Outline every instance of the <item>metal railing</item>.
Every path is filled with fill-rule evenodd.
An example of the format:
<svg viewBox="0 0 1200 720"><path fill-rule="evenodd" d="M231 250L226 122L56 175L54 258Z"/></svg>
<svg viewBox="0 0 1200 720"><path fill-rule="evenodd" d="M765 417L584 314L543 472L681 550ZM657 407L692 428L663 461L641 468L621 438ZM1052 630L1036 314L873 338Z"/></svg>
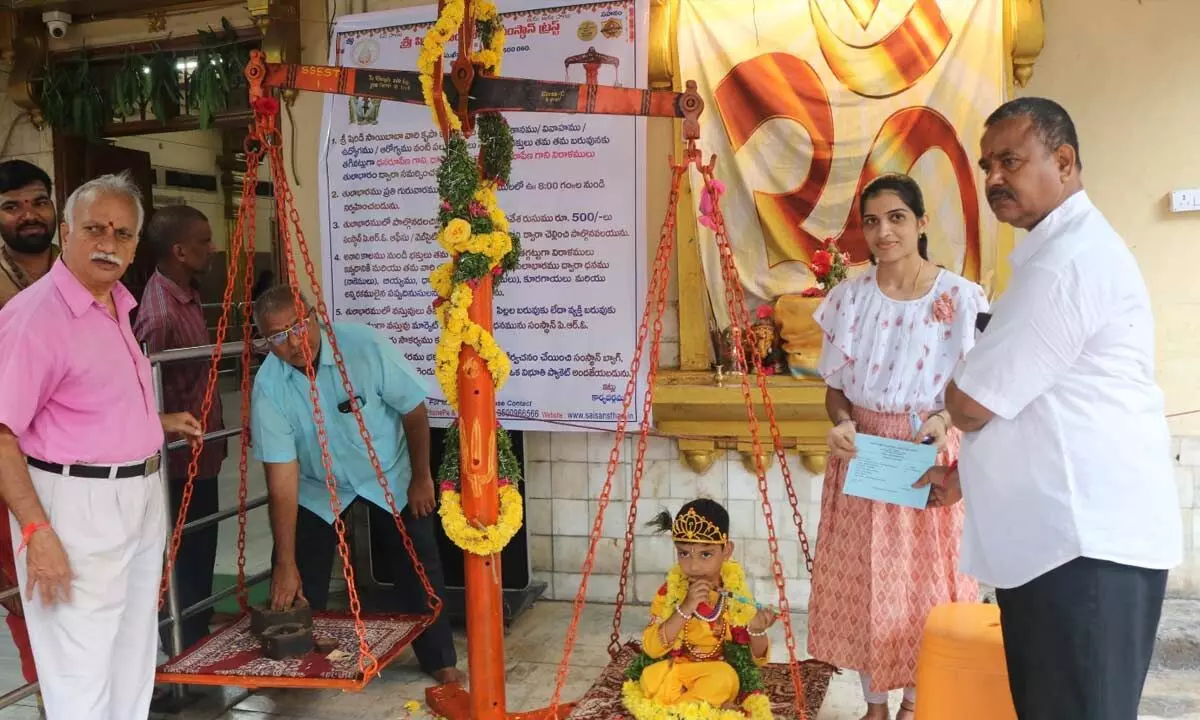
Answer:
<svg viewBox="0 0 1200 720"><path fill-rule="evenodd" d="M238 589L235 584L185 608L180 608L175 572L173 567L168 582L168 616L160 621L158 627L170 627L170 655L175 658L183 652L181 624L183 620L200 613L236 593ZM210 358L215 345L207 345L170 350L149 354L159 412L163 412L162 365L167 363ZM168 452L189 446L185 439L163 444L160 473L168 519L168 541L175 522L171 515L170 486ZM239 514L239 508L234 506L186 523L182 529L185 534L210 526ZM14 705L23 699L39 692L39 684L33 681L0 696L0 710ZM241 434L241 426L208 433L204 437L206 441L231 437ZM231 356L240 356L243 349L242 341L222 344L222 359ZM248 576L245 585L249 587L269 579L270 569ZM267 505L267 496L263 495L247 501L246 511ZM19 596L19 586L0 592L0 602ZM183 698L183 685L171 685L171 693L177 701Z"/></svg>
<svg viewBox="0 0 1200 720"><path fill-rule="evenodd" d="M168 578L168 616L159 622L158 628L169 627L170 657L178 657L184 650L182 636L182 621L200 613L236 593L238 588L235 584L185 608L181 608L177 586L176 571L173 565ZM211 358L214 344L168 350L149 354L152 370L152 374L159 411L164 412L162 366L174 362ZM171 514L171 482L169 474L169 451L189 447L186 439L172 442L164 442L160 472L169 523L168 539L176 520ZM185 523L183 530L184 535L238 515L240 510L235 506ZM221 439L239 435L243 428L239 426L204 434L205 441ZM222 343L221 359L232 356L239 357L244 347L243 342ZM270 569L246 577L246 588L270 578ZM247 502L246 511L266 505L268 496L262 495ZM182 700L184 693L183 685L171 685L169 689L175 700Z"/></svg>

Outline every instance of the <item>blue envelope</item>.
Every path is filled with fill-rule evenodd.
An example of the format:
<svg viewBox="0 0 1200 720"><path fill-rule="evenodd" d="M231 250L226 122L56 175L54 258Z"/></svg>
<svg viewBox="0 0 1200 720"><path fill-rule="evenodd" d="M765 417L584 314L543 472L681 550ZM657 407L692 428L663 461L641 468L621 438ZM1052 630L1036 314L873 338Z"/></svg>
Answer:
<svg viewBox="0 0 1200 720"><path fill-rule="evenodd" d="M912 486L936 463L937 451L933 446L863 434L857 434L856 439L857 455L850 462L844 485L844 494L920 509L927 507L930 486L915 490Z"/></svg>

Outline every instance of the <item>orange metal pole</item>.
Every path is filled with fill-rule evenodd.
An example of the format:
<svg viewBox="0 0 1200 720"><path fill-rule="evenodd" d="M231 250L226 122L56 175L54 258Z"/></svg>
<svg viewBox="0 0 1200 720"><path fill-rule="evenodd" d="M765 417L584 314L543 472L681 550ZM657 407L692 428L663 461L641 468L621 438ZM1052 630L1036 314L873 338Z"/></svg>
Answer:
<svg viewBox="0 0 1200 720"><path fill-rule="evenodd" d="M506 717L504 641L500 554L485 557L465 552L465 570L471 720L496 720ZM496 523L499 507L496 428L495 390L485 363L471 347L464 346L460 356L459 383L461 468L461 489L464 514L469 522L490 525ZM478 282L468 314L470 319L491 333L492 327L492 275L488 274Z"/></svg>

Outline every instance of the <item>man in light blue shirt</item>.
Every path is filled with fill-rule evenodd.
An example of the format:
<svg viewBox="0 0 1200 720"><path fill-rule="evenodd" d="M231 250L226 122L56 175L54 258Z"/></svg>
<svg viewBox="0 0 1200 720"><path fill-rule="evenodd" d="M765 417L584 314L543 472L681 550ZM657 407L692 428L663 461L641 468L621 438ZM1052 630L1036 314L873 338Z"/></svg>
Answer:
<svg viewBox="0 0 1200 720"><path fill-rule="evenodd" d="M366 503L372 527L385 528L387 560L392 563L401 613L427 614L429 601L401 539L365 445L351 403L359 407L381 467L420 562L437 596L445 598L444 580L434 528L436 501L429 454L430 434L425 404L426 386L389 340L366 325L335 323L333 329L355 397L346 392L327 336L309 302L302 297L304 317L297 317L291 286L278 286L263 292L254 303L254 321L271 353L256 374L252 398L251 430L255 456L264 463L274 544L271 605L276 609L290 608L297 599L306 600L315 610L325 609L337 540L306 371L305 345L313 362L339 504L344 515L354 503ZM441 683L461 682L450 625L444 613L412 645L423 670Z"/></svg>

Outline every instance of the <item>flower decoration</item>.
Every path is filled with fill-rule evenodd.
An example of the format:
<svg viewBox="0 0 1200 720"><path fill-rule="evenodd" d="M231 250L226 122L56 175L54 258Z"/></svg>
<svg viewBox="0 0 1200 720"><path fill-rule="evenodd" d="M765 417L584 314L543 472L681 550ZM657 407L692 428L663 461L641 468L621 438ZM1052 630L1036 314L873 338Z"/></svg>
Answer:
<svg viewBox="0 0 1200 720"><path fill-rule="evenodd" d="M726 189L725 184L715 178L700 191L700 211L699 224L711 230L717 230L714 214L720 200Z"/></svg>
<svg viewBox="0 0 1200 720"><path fill-rule="evenodd" d="M254 100L253 107L257 115L274 116L278 114L280 109L280 104L278 99L272 96L263 96Z"/></svg>
<svg viewBox="0 0 1200 720"><path fill-rule="evenodd" d="M837 246L836 239L832 238L827 238L820 249L812 254L808 267L818 285L803 292L805 297L823 297L837 284L846 279L849 266L848 256Z"/></svg>
<svg viewBox="0 0 1200 720"><path fill-rule="evenodd" d="M458 548L476 555L487 557L501 552L521 528L523 521L523 500L516 486L521 481L521 471L512 448L511 438L503 428L496 427L498 472L500 479L498 520L492 526L469 522L462 508L460 489L460 461L459 429L456 423L450 427L447 433L442 463L438 471L438 480L441 486L441 504L438 511L447 536Z"/></svg>
<svg viewBox="0 0 1200 720"><path fill-rule="evenodd" d="M761 692L750 693L743 701L741 709L726 709L716 708L703 701L677 703L669 706L657 703L645 697L638 681L627 680L622 687L622 699L625 709L637 720L748 720L770 720L774 717L772 713L769 698Z"/></svg>
<svg viewBox="0 0 1200 720"><path fill-rule="evenodd" d="M485 365L495 388L500 390L511 372L511 361L490 333L468 315L480 280L491 275L498 284L506 272L516 268L520 253L519 237L510 232L506 216L499 206L496 191L508 182L515 144L508 124L499 113L483 113L476 117L480 147L478 160L470 155L460 120L443 96L440 109L434 97L435 70L447 43L459 30L465 17L465 0L445 0L438 19L425 36L417 64L424 98L436 124L440 124L439 112L446 116L449 131L437 177L439 200L437 241L451 258L430 272L429 283L436 296L432 306L441 330L435 353L435 374L450 406L458 409L458 373L463 345L473 348ZM446 534L459 548L480 556L491 556L505 548L523 524L523 502L516 485L521 477L508 434L497 427L500 513L496 523L486 526L466 519L459 490L460 438L455 425L446 435L442 464L438 474L442 492L440 514ZM476 0L473 13L483 48L471 53L471 61L483 75L498 73L503 53L505 34L494 0Z"/></svg>
<svg viewBox="0 0 1200 720"><path fill-rule="evenodd" d="M721 568L722 587L730 593L725 599L723 614L728 622L730 638L723 647L723 660L737 671L742 696L740 709L713 707L705 702L687 702L664 705L645 697L641 690L640 681L643 670L656 661L644 653L636 656L626 672L627 680L621 689L624 708L637 720L758 720L769 720L772 716L769 698L765 695L760 671L753 659L747 625L757 615L757 606L745 600L751 597L742 566L734 561L726 561ZM679 567L675 566L669 571L660 613L653 616L653 622L662 623L669 619L677 606L687 596L688 580Z"/></svg>
<svg viewBox="0 0 1200 720"><path fill-rule="evenodd" d="M954 320L956 308L953 297L948 292L944 292L935 299L932 305L932 315L935 321L945 324L949 324Z"/></svg>

